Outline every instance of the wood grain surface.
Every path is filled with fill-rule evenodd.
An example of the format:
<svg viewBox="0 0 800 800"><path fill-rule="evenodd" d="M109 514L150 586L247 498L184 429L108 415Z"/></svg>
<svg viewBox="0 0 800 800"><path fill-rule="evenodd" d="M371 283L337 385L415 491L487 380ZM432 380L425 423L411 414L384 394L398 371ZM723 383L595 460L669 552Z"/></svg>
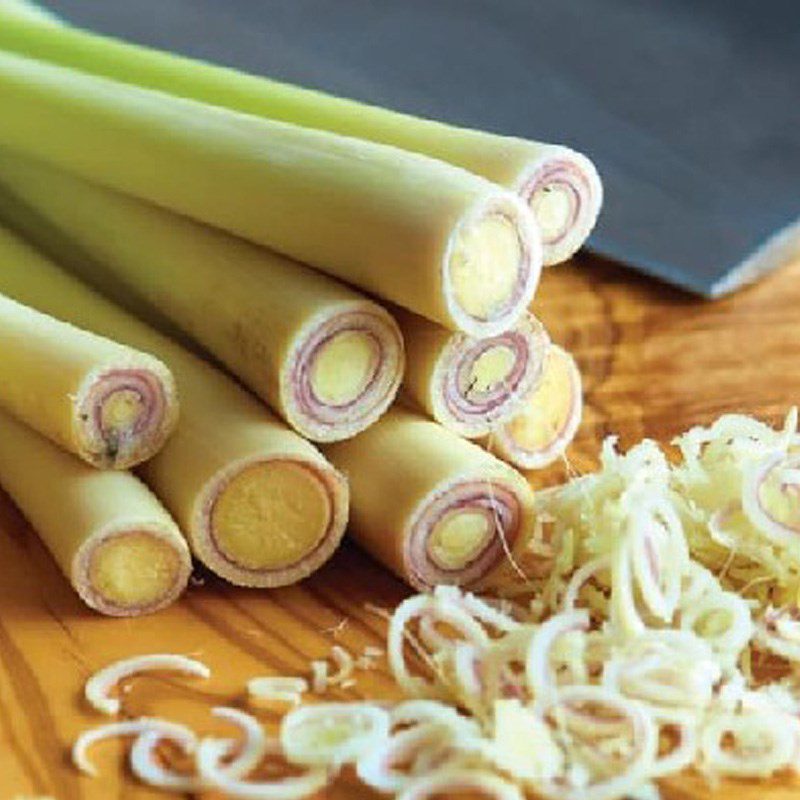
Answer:
<svg viewBox="0 0 800 800"><path fill-rule="evenodd" d="M307 674L309 659L325 657L336 642L357 653L366 645L383 644L383 622L364 608L366 602L390 608L407 594L403 586L349 544L327 566L301 586L269 592L233 589L209 577L199 577L179 603L155 616L129 621L103 618L83 608L35 536L7 498L0 493L0 783L0 800L47 797L63 800L134 800L166 796L140 787L126 772L122 744L104 743L92 750L101 774L96 780L79 776L68 761L69 746L81 730L105 720L82 705L81 690L88 674L114 660L136 654L164 651L197 655L210 665L214 676L205 682L146 676L131 683L123 698L126 715L165 714L191 722L203 730L225 730L207 716L211 705L242 703L245 680L260 674ZM707 422L724 411L745 411L778 422L789 405L800 400L800 263L733 297L713 303L702 302L594 259L582 258L546 273L535 307L555 339L576 354L585 376L586 410L583 428L569 458L582 471L593 467L601 437L613 432L627 445L646 435L665 441L691 424ZM699 777L687 775L664 785L665 798L736 797L741 800L798 798L800 784L744 782L709 791ZM357 674L357 686L332 693L331 698L392 697L395 691L383 665L377 670ZM326 796L337 800L378 798L345 776ZM535 485L561 478L561 468L531 478ZM266 723L275 722L274 711L260 714Z"/></svg>

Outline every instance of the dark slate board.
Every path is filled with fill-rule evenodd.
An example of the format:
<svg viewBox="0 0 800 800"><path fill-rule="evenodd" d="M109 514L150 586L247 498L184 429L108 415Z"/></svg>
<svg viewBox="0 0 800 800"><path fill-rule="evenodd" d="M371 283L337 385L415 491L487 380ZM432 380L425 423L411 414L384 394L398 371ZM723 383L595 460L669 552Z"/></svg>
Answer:
<svg viewBox="0 0 800 800"><path fill-rule="evenodd" d="M717 295L731 286L723 280L774 233L798 224L757 268L770 269L800 250L800 0L45 0L45 5L77 23L139 41L383 105L460 124L568 144L587 152L597 162L606 186L606 206L590 245L594 250L696 292Z"/></svg>

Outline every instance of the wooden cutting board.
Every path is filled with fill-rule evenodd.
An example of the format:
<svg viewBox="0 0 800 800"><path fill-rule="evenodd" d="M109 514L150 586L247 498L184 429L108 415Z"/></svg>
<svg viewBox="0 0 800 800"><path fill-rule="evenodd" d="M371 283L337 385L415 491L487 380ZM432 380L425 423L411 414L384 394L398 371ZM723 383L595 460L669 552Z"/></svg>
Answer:
<svg viewBox="0 0 800 800"><path fill-rule="evenodd" d="M164 651L196 655L210 665L214 676L206 682L144 677L135 681L123 700L127 714L167 714L213 730L207 711L213 705L241 703L245 680L260 674L307 674L309 659L325 657L336 642L355 652L383 642L383 622L364 608L366 602L390 608L407 594L403 586L356 549L346 545L332 563L301 586L271 592L236 590L208 577L193 585L179 603L159 615L131 621L106 619L89 612L78 601L12 503L0 493L0 689L0 800L43 796L64 800L155 799L166 796L137 786L123 766L123 748L114 743L101 744L93 752L102 775L96 779L80 777L68 762L68 747L81 730L104 721L81 704L81 689L88 674L111 661L137 654ZM684 428L733 410L757 413L777 423L790 404L800 401L800 263L731 298L713 303L703 302L589 257L547 272L535 308L556 339L577 354L586 382L586 413L582 432L570 454L577 469L592 468L602 436L619 432L625 446L646 435L666 441ZM663 792L666 798L728 797L735 790L738 800L787 800L798 797L800 784L751 782L720 787L714 796L695 775L670 781ZM332 699L394 696L383 664L377 671L359 673L356 687L331 694ZM337 800L378 798L345 777L327 796ZM536 484L561 478L560 469L531 479ZM267 724L277 718L264 712Z"/></svg>

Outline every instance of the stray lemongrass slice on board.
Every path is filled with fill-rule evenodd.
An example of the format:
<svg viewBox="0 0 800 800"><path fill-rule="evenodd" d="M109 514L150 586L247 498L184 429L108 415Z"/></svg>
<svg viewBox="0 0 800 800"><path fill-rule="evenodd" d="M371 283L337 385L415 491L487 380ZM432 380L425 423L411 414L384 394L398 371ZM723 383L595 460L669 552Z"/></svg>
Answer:
<svg viewBox="0 0 800 800"><path fill-rule="evenodd" d="M252 699L260 700L292 703L296 705L301 702L303 694L309 690L309 685L307 680L301 677L285 676L265 676L251 679L247 685L248 694Z"/></svg>
<svg viewBox="0 0 800 800"><path fill-rule="evenodd" d="M176 672L206 679L212 674L205 664L185 656L172 654L149 654L118 661L100 670L90 677L85 686L85 698L94 709L108 715L118 714L122 706L120 700L109 695L121 680L143 672L163 671Z"/></svg>

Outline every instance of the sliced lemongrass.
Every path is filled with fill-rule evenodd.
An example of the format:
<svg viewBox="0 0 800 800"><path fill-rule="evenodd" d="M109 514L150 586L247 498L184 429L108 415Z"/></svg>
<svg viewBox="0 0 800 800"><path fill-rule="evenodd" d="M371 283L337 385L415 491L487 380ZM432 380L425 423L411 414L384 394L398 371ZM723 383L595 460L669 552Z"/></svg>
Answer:
<svg viewBox="0 0 800 800"><path fill-rule="evenodd" d="M310 665L312 676L312 680L311 684L313 691L317 694L322 694L327 691L329 684L329 666L327 660L313 660Z"/></svg>
<svg viewBox="0 0 800 800"><path fill-rule="evenodd" d="M344 647L335 644L331 649L331 657L337 668L337 672L328 677L328 686L341 686L351 678L355 668L355 663L352 655Z"/></svg>
<svg viewBox="0 0 800 800"><path fill-rule="evenodd" d="M550 661L552 650L559 637L571 631L588 629L589 623L589 614L583 609L557 614L541 625L531 639L525 659L525 669L528 688L538 702L548 702L556 688Z"/></svg>
<svg viewBox="0 0 800 800"><path fill-rule="evenodd" d="M259 721L253 716L235 708L227 707L215 707L212 711L212 715L219 719L225 720L239 728L244 738L234 758L223 766L226 774L235 779L243 778L257 767L270 750L270 743Z"/></svg>
<svg viewBox="0 0 800 800"><path fill-rule="evenodd" d="M418 762L421 751L427 752L443 750L452 740L452 732L445 726L435 723L423 723L395 733L385 740L369 750L357 763L356 768L357 775L365 784L378 791L395 793L406 788L416 779L419 768ZM398 764L409 765L406 769L399 769Z"/></svg>
<svg viewBox="0 0 800 800"><path fill-rule="evenodd" d="M572 788L561 781L544 781L537 789L546 797L561 800L610 800L627 795L649 779L656 761L658 744L657 727L652 716L642 704L627 699L615 692L596 686L568 686L560 689L554 701L544 713L558 720L558 711L584 704L606 708L612 711L620 721L625 720L630 728L630 739L632 754L621 771L607 775L589 775L584 785ZM598 724L594 732L591 725L582 725L583 733L603 737L604 731L603 718L596 718ZM608 728L616 733L619 729L619 723L615 723Z"/></svg>
<svg viewBox="0 0 800 800"><path fill-rule="evenodd" d="M247 690L249 697L258 700L293 703L294 705L301 703L302 695L309 691L309 685L307 680L301 677L285 676L265 676L251 679L247 684Z"/></svg>
<svg viewBox="0 0 800 800"><path fill-rule="evenodd" d="M304 706L289 712L281 723L280 740L285 756L290 762L303 765L336 767L354 762L369 749L388 737L390 728L390 718L387 711L375 705L366 703L328 703L311 706Z"/></svg>
<svg viewBox="0 0 800 800"><path fill-rule="evenodd" d="M769 652L786 659L791 662L800 662L800 621L793 616L789 610L777 610L770 607L765 613L763 618L756 627L754 638L755 643Z"/></svg>
<svg viewBox="0 0 800 800"><path fill-rule="evenodd" d="M718 654L727 656L729 661L735 661L752 636L754 629L750 610L745 600L733 593L720 590L708 593L690 607L683 608L681 614L681 627L685 630L690 630L709 643Z"/></svg>
<svg viewBox="0 0 800 800"><path fill-rule="evenodd" d="M330 774L325 767L310 767L302 775L279 778L271 781L246 781L231 775L222 762L229 751L230 741L208 738L201 741L197 750L197 760L198 772L208 786L223 792L229 797L247 800L301 800L315 794L330 783ZM268 749L269 753L277 755L282 751L278 742L270 742Z"/></svg>
<svg viewBox="0 0 800 800"><path fill-rule="evenodd" d="M580 592L589 579L595 576L599 573L610 568L611 564L611 558L607 555L594 558L587 562L574 572L567 585L563 595L562 604L563 611L572 611L576 606Z"/></svg>
<svg viewBox="0 0 800 800"><path fill-rule="evenodd" d="M154 718L138 718L140 719L110 723L93 728L83 732L77 739L72 747L71 756L73 764L81 771L92 776L97 776L97 770L88 757L88 749L95 743L110 738L137 736L148 731L158 731L161 735L180 740L191 734L185 727L165 720Z"/></svg>
<svg viewBox="0 0 800 800"><path fill-rule="evenodd" d="M206 679L210 677L210 668L198 661L181 655L167 654L153 654L134 657L116 662L104 668L90 677L85 686L85 698L94 709L108 715L118 714L121 708L121 700L110 696L110 691L122 680L142 672L161 671L177 672Z"/></svg>
<svg viewBox="0 0 800 800"><path fill-rule="evenodd" d="M778 471L782 463L791 470L799 463L797 456L788 456L782 449L770 453L747 467L743 476L741 499L742 509L752 524L768 538L777 544L783 545L797 543L800 536L800 500L795 496L789 499L790 510L784 516L788 518L794 517L794 524L775 516L766 506L764 494L773 472ZM787 494L785 487L782 483L779 488L772 491L774 501L779 494L785 501Z"/></svg>
<svg viewBox="0 0 800 800"><path fill-rule="evenodd" d="M700 734L700 765L706 773L716 776L745 777L758 777L765 778L790 767L794 761L796 742L794 737L785 735L789 718L781 714L766 712L746 712L741 714L727 713L716 713L704 726Z"/></svg>
<svg viewBox="0 0 800 800"><path fill-rule="evenodd" d="M197 792L203 790L203 783L197 776L178 773L159 764L155 754L156 747L165 740L176 743L183 752L189 755L193 754L197 745L197 738L191 730L179 725L173 725L174 730L149 729L140 733L131 747L129 759L132 772L141 781L151 786L178 792Z"/></svg>
<svg viewBox="0 0 800 800"><path fill-rule="evenodd" d="M662 710L654 711L654 717L660 730L670 729L678 736L678 742L670 750L663 754L659 754L651 771L651 777L660 777L675 774L691 766L696 760L699 741L696 716L691 711Z"/></svg>

